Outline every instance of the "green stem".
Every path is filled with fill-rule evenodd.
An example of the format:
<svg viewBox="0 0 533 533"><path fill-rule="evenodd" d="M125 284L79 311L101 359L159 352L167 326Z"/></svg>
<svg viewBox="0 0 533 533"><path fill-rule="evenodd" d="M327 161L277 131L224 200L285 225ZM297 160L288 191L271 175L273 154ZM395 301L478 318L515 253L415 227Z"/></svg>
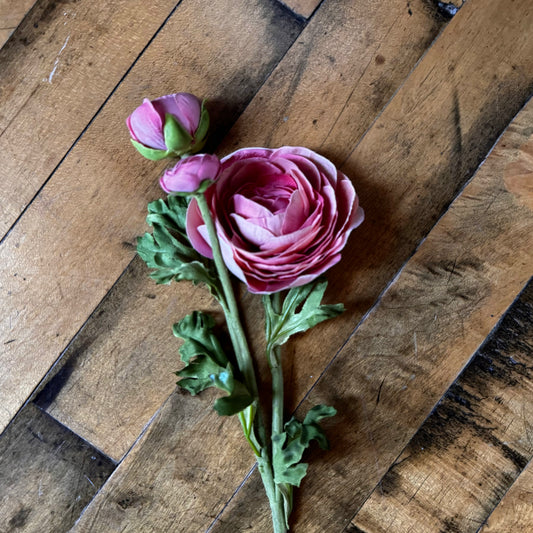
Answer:
<svg viewBox="0 0 533 533"><path fill-rule="evenodd" d="M258 468L260 472L266 492L268 497L271 510L273 529L274 533L285 533L288 531L283 498L274 481L270 459L264 448L261 455L261 456L257 458Z"/></svg>
<svg viewBox="0 0 533 533"><path fill-rule="evenodd" d="M274 533L287 533L285 510L283 498L281 493L274 481L272 464L270 454L264 446L266 441L262 415L260 409L258 389L252 360L245 334L240 318L237 304L228 271L224 262L215 226L204 194L195 195L203 219L206 225L215 264L223 289L225 300L223 307L230 335L234 348L239 368L244 378L247 387L255 399L254 404L238 415L243 428L245 436L256 455L258 466L269 501L271 509ZM252 430L252 423L257 429L260 442L254 436ZM257 445L261 446L260 452Z"/></svg>
<svg viewBox="0 0 533 533"><path fill-rule="evenodd" d="M281 358L281 353L280 346L269 347L268 359L272 377L272 435L283 433L283 410L284 396L283 373ZM274 293L271 297L273 313L280 314L281 310L280 293Z"/></svg>
<svg viewBox="0 0 533 533"><path fill-rule="evenodd" d="M240 321L238 308L233 289L227 268L224 262L214 223L206 200L203 194L195 195L203 219L206 225L215 264L218 274L220 278L226 301L227 307L226 317L231 338L235 348L236 356L239 368L243 375L247 386L254 397L258 398L258 389L254 371L253 364L243 328Z"/></svg>

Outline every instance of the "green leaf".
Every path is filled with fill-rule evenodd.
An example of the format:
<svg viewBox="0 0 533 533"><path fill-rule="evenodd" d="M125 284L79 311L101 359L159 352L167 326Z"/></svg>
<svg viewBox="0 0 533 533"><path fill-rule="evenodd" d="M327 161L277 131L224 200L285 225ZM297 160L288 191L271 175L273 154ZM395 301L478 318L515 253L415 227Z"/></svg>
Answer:
<svg viewBox="0 0 533 533"><path fill-rule="evenodd" d="M253 398L243 383L236 378L233 365L228 359L213 331L215 323L212 317L199 311L195 311L173 326L174 335L185 340L179 351L181 359L187 365L176 374L182 378L177 384L184 389L195 395L209 387L215 387L225 391L229 395L215 400L214 408L219 415L228 416L239 413L252 404Z"/></svg>
<svg viewBox="0 0 533 533"><path fill-rule="evenodd" d="M165 143L169 151L173 152L177 155L181 155L190 150L192 139L192 137L176 119L172 114L167 113L165 116L165 122L163 131Z"/></svg>
<svg viewBox="0 0 533 533"><path fill-rule="evenodd" d="M336 411L333 407L319 405L312 408L306 416L303 422L298 421L294 417L285 424L285 431L272 437L274 479L277 484L287 484L299 487L302 479L306 475L308 464L300 462L304 452L310 445L311 441L315 440L322 449L329 449L329 443L319 423L322 419L336 415Z"/></svg>
<svg viewBox="0 0 533 533"><path fill-rule="evenodd" d="M203 257L192 248L188 239L185 228L186 213L188 204L186 198L174 196L169 196L166 202L161 199L148 204L148 210L147 223L153 227L152 235L148 233L137 239L137 251L139 255L153 271L149 275L159 284L168 284L173 280L177 281L188 280L196 284L203 282L209 287L212 293L219 301L223 302L223 292L212 262Z"/></svg>
<svg viewBox="0 0 533 533"><path fill-rule="evenodd" d="M154 149L149 148L138 142L132 139L130 139L133 145L141 155L148 159L153 161L157 161L165 158L171 156L171 154L169 151Z"/></svg>
<svg viewBox="0 0 533 533"><path fill-rule="evenodd" d="M281 313L274 312L271 295L262 296L266 314L266 330L267 342L270 348L284 344L293 335L307 330L323 321L337 316L343 312L345 307L341 304L329 305L320 305L327 286L327 281L323 279L318 279L306 285L291 289L283 301Z"/></svg>

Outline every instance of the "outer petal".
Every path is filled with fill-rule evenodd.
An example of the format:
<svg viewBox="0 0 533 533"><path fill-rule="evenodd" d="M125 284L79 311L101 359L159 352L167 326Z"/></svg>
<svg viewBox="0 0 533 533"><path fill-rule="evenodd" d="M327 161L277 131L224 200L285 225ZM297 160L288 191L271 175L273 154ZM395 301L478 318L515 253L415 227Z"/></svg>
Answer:
<svg viewBox="0 0 533 533"><path fill-rule="evenodd" d="M166 113L172 114L189 133L193 137L199 124L201 109L201 101L195 96L189 93L179 93L160 97L153 101L154 106L164 119Z"/></svg>
<svg viewBox="0 0 533 533"><path fill-rule="evenodd" d="M142 105L137 108L127 119L127 125L133 139L150 148L162 150L167 150L166 146L164 142L163 131L163 123L161 117L150 100L145 99Z"/></svg>

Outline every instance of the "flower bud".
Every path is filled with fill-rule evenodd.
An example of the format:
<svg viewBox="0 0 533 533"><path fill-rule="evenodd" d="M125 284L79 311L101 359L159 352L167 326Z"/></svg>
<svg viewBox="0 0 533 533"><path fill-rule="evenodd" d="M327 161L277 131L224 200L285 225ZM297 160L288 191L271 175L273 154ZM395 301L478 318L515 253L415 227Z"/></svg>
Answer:
<svg viewBox="0 0 533 533"><path fill-rule="evenodd" d="M180 160L173 168L166 170L160 179L160 184L163 190L169 194L187 194L205 191L217 177L220 167L220 161L215 155L205 154L199 154Z"/></svg>
<svg viewBox="0 0 533 533"><path fill-rule="evenodd" d="M151 101L147 99L129 116L126 122L135 148L145 157L152 160L158 160L171 156L181 156L195 153L201 150L204 146L209 126L209 116L205 106L205 99L202 103L196 96L188 93L178 93L161 97Z"/></svg>

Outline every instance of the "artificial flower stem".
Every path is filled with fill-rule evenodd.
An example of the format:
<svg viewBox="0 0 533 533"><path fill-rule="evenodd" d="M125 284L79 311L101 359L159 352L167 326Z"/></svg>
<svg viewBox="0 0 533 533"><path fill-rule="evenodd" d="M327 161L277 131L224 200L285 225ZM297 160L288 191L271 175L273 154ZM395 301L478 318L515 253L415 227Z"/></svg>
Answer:
<svg viewBox="0 0 533 533"><path fill-rule="evenodd" d="M230 334L235 351L239 368L244 377L245 382L256 401L258 410L256 420L260 437L264 441L264 428L260 411L258 389L250 351L239 316L238 308L228 271L224 262L214 223L206 200L203 192L195 195L209 238L214 260L220 279L224 293L226 306L223 306ZM255 453L258 466L269 502L271 510L274 533L287 533L287 520L282 496L274 481L272 464L269 452L263 447L259 452L250 437L250 429L246 423L245 416L239 416L246 437ZM247 409L253 409L252 405Z"/></svg>
<svg viewBox="0 0 533 533"><path fill-rule="evenodd" d="M274 533L285 533L288 531L287 522L287 518L285 515L285 511L282 494L278 489L274 481L271 463L269 456L264 448L261 455L257 459L258 466L269 502L271 510L273 529Z"/></svg>
<svg viewBox="0 0 533 533"><path fill-rule="evenodd" d="M281 353L279 345L269 346L268 360L272 376L272 436L283 433L283 409L284 395L283 372L281 360ZM281 310L281 306L280 293L278 292L271 295L272 309L275 314L280 314Z"/></svg>
<svg viewBox="0 0 533 533"><path fill-rule="evenodd" d="M228 323L228 327L235 347L236 356L239 368L243 375L248 388L254 398L258 398L258 389L252 360L246 339L243 327L239 318L239 312L233 289L227 268L224 262L214 223L206 200L204 194L197 194L195 197L198 203L199 208L207 230L213 255L213 259L218 272L225 296L228 312L226 318Z"/></svg>

